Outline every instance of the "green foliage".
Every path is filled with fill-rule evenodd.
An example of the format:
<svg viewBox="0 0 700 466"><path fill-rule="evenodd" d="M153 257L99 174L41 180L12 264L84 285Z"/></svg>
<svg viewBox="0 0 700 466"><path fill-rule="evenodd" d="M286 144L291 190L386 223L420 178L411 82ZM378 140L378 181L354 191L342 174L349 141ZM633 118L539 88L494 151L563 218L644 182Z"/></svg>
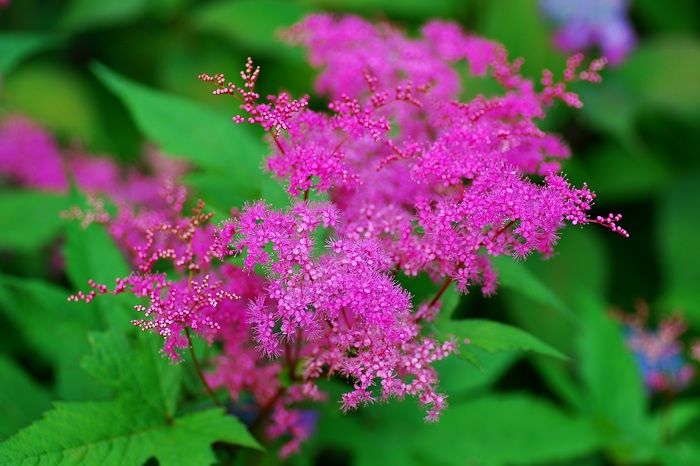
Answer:
<svg viewBox="0 0 700 466"><path fill-rule="evenodd" d="M517 350L531 351L542 354L562 358L566 358L562 353L521 329L494 321L475 319L444 322L440 327L445 333L456 336L459 341L467 345L472 345L490 352Z"/></svg>
<svg viewBox="0 0 700 466"><path fill-rule="evenodd" d="M10 72L25 59L37 52L48 47L54 43L58 42L56 38L47 34L27 33L17 32L13 31L0 34L0 73L5 74Z"/></svg>
<svg viewBox="0 0 700 466"><path fill-rule="evenodd" d="M69 206L65 196L53 193L27 190L1 190L0 195L0 237L0 248L5 248L23 252L35 250L45 245L55 238L64 225L65 221L61 219L60 213Z"/></svg>
<svg viewBox="0 0 700 466"><path fill-rule="evenodd" d="M309 11L297 3L283 0L239 0L235 2L221 1L203 6L195 11L193 21L196 28L207 33L218 34L236 44L242 46L252 54L257 53L277 56L283 58L301 58L301 52L290 47L285 47L278 35L282 29L288 27L303 18ZM266 10L266 14L259 13Z"/></svg>
<svg viewBox="0 0 700 466"><path fill-rule="evenodd" d="M656 233L658 241L665 272L664 295L664 301L669 308L679 308L684 310L693 321L695 325L700 326L700 292L697 285L700 281L700 254L697 247L692 246L697 238L697 233L700 229L700 218L694 213L700 204L700 180L697 176L687 178L676 183L661 201L659 208L660 222Z"/></svg>
<svg viewBox="0 0 700 466"><path fill-rule="evenodd" d="M103 83L125 103L138 125L151 141L158 143L166 153L181 157L208 172L226 176L229 183L231 201L259 199L263 188L277 193L278 198L283 196L279 187L272 187L275 183L259 169L265 149L259 137L248 126L234 124L228 116L173 95L150 89L121 76L101 65L95 65L94 70ZM207 91L203 84L203 92Z"/></svg>
<svg viewBox="0 0 700 466"><path fill-rule="evenodd" d="M0 310L7 320L12 323L32 351L53 366L55 379L54 388L56 396L62 400L83 400L102 396L105 392L80 370L79 360L88 350L87 334L91 330L99 328L99 319L94 310L83 305L67 302L68 291L40 281L10 277L0 275Z"/></svg>
<svg viewBox="0 0 700 466"><path fill-rule="evenodd" d="M0 445L0 461L15 464L34 464L38 461L47 461L57 465L99 464L104 465L141 465L153 456L163 465L196 464L214 464L215 458L210 445L214 442L222 442L254 448L260 447L239 421L219 408L204 409L194 413L180 413L176 410L182 373L180 366L172 367L164 358L158 357L153 344L154 335L141 334L131 341L116 333L93 336L94 354L83 363L88 371L107 384L117 393L113 400L99 402L57 403L52 411L47 412L42 420L19 432Z"/></svg>
<svg viewBox="0 0 700 466"><path fill-rule="evenodd" d="M4 414L0 418L0 439L7 437L36 419L40 416L42 412L50 407L50 399L48 393L38 384L20 367L13 361L0 353L0 386L4 388L0 392L0 411Z"/></svg>

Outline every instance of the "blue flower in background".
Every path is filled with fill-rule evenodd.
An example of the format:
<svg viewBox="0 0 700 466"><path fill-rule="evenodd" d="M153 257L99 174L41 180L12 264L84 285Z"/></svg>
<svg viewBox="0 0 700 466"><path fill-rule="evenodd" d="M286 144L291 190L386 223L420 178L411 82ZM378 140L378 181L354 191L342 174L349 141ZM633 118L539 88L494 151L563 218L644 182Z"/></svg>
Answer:
<svg viewBox="0 0 700 466"><path fill-rule="evenodd" d="M578 52L593 46L598 46L611 63L616 64L623 61L636 44L636 36L627 16L629 3L627 0L540 0L541 7L544 12L559 28L554 39L557 46L565 52Z"/></svg>
<svg viewBox="0 0 700 466"><path fill-rule="evenodd" d="M686 325L681 317L669 317L662 320L656 329L647 329L648 309L645 303L638 303L636 315L627 315L620 313L614 313L622 323L626 343L633 353L641 371L648 390L653 393L662 392L677 392L686 387L695 375L695 369L688 361L683 353L684 348L679 338L686 332Z"/></svg>

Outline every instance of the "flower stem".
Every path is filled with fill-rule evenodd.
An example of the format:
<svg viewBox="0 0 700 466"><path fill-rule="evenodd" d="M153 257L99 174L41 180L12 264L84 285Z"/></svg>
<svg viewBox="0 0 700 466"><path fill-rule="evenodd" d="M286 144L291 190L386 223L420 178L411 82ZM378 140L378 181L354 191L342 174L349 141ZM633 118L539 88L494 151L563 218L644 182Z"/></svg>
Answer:
<svg viewBox="0 0 700 466"><path fill-rule="evenodd" d="M437 292L436 294L429 304L429 308L435 305L450 285L452 283L452 279L451 277L447 277L440 288Z"/></svg>
<svg viewBox="0 0 700 466"><path fill-rule="evenodd" d="M212 389L207 382L204 376L200 365L195 353L192 341L191 333L189 327L185 327L185 332L189 347L191 358L197 375L204 387L207 393L214 403L215 405L220 407L221 405L216 395Z"/></svg>

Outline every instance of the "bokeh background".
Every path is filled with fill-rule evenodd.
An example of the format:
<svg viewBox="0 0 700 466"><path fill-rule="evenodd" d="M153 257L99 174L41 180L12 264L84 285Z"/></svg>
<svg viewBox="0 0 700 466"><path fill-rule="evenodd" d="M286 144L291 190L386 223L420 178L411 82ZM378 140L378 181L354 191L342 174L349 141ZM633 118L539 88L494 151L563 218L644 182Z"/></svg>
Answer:
<svg viewBox="0 0 700 466"><path fill-rule="evenodd" d="M474 292L460 299L458 316L495 319L520 326L570 357L564 362L517 352L483 353L481 371L456 358L440 366L452 405L438 425L425 426L413 402L371 407L346 417L332 401L317 410L317 433L290 463L351 465L610 464L700 464L700 384L696 379L682 390L654 394L645 389L642 370L624 344L624 329L607 316L614 309L632 313L641 300L649 305L651 327L669 315L682 315L689 327L681 341L689 346L700 333L700 3L695 0L633 0L626 17L639 38L636 46L624 60L604 72L602 84L577 86L585 106L580 111L557 107L541 125L560 134L570 143L574 157L564 163L564 170L577 185L585 181L597 192L600 212L623 212L628 240L600 228L567 228L555 257L546 261L534 257L525 264L528 274L505 282L497 296L487 299ZM177 157L184 143L169 139L168 132L144 117L136 98L97 71L100 64L153 90L192 102L192 131L207 131L201 114L228 119L236 110L231 100L214 98L196 76L203 72L235 75L250 55L262 66L261 93L287 89L296 94L312 93L314 72L305 62L302 51L283 45L276 32L314 11L349 12L394 23L412 32L430 18L448 18L479 34L504 43L511 55L525 58L524 74L537 78L543 67L561 71L567 56L553 45L556 27L535 0L249 0L227 1L162 0L12 0L0 10L0 118L21 113L50 130L62 145L139 166L147 141ZM90 399L78 366L86 345L68 340L84 338L85 330L57 331L61 326L76 327L53 303L16 285L24 280L51 284L55 292L72 290L70 281L50 264L65 227L58 214L64 204L46 202L42 196L16 196L20 186L0 177L0 440L42 415L51 401ZM240 195L220 172L197 166L186 181L191 190L224 212ZM488 81L473 79L466 84L465 97L494 90ZM274 465L278 460L274 452L256 460ZM592 9L607 2L590 1ZM46 355L64 351L58 359Z"/></svg>

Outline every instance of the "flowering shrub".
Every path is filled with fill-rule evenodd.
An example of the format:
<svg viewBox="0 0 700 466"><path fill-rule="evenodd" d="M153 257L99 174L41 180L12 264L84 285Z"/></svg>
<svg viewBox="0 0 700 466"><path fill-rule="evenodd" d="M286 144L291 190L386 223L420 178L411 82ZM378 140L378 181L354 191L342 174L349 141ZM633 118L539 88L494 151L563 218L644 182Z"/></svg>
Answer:
<svg viewBox="0 0 700 466"><path fill-rule="evenodd" d="M209 392L224 385L234 401L245 391L251 393L261 410L254 424L266 423L268 437L290 436L280 454L295 452L309 431L302 412L293 407L304 400L317 401L326 398L315 382L322 376L339 375L352 384L341 400L344 412L377 400L414 396L426 407L426 420L436 421L447 403L432 364L457 351L458 342L451 337L424 331L440 312L440 299L452 281L462 293L477 284L487 296L496 290L498 278L489 257L504 255L519 259L536 252L551 256L563 225L596 223L627 237L617 215L589 217L595 195L587 186L575 188L559 172L559 161L570 153L559 137L540 130L536 123L558 99L575 108L583 104L566 86L577 80L598 82L605 59L595 60L581 71L582 55L570 57L560 82L545 70L540 88L519 74L520 60L510 61L501 45L463 33L454 23L429 22L416 40L387 24L375 25L357 17L313 15L291 28L286 37L308 49L310 64L321 69L316 89L330 100L327 111L310 110L308 95L297 99L284 92L261 101L255 87L261 73L250 58L241 74L242 85L226 81L223 75L200 75L201 80L215 84L214 94L236 97L243 113L233 118L236 123L260 125L267 133L271 149L266 168L286 185L292 200L289 208L277 211L263 202L250 203L214 228L200 201L188 217L181 214L183 197L172 199L167 209L118 216L107 223L135 265L134 273L117 280L114 290L92 281L89 294L78 293L70 299L91 301L97 293L131 293L150 302L135 307L144 317L133 322L164 337L163 351L175 362L181 358L179 350L192 347L192 334L223 343L224 354L217 359L216 371L203 380ZM459 77L452 64L465 59L474 75L490 74L503 88L503 94L461 102ZM411 295L394 280L398 272L410 277L425 273L443 285L432 299L412 308ZM287 371L290 386L259 380ZM214 264L231 256L243 256L243 268ZM310 202L310 192L328 195L328 202ZM162 272L163 260L170 264L168 273ZM260 267L264 277L256 278L256 267Z"/></svg>
<svg viewBox="0 0 700 466"><path fill-rule="evenodd" d="M99 2L71 1L41 9L12 1L0 23L18 31L0 32L0 92L0 321L5 329L0 364L0 464L114 465L245 464L371 465L556 464L603 462L618 464L696 464L699 410L692 358L699 359L695 234L699 182L686 172L692 170L697 48L692 40L654 44L649 31L671 27L651 1L634 3L635 39L624 2L540 3L558 28L558 45L572 55L566 59L549 49L546 20L533 2L503 0L463 5L459 2L335 2L333 7L365 14L310 14L296 0L217 0L209 2L150 2L106 8ZM609 309L634 301L640 289L652 300L654 315L611 319ZM604 57L590 60L578 53L596 46ZM679 21L692 6L668 7ZM626 220L607 210L623 202ZM62 41L45 25L57 23ZM685 318L667 317L672 308Z"/></svg>

